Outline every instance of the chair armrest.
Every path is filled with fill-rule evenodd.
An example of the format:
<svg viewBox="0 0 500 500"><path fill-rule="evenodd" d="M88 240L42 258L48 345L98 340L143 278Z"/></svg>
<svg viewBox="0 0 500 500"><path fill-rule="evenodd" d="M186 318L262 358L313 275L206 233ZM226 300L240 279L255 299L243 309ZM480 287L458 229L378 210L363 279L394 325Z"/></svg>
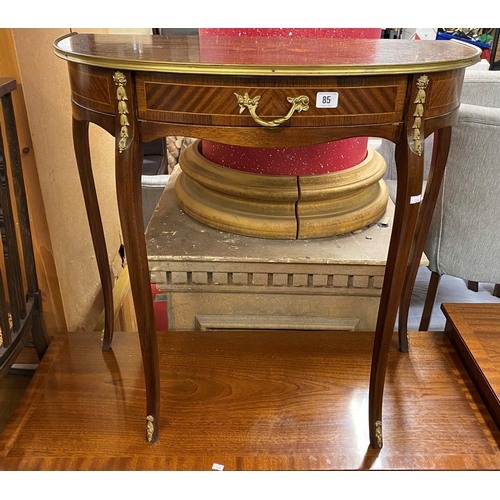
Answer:
<svg viewBox="0 0 500 500"><path fill-rule="evenodd" d="M466 73L464 80L461 97L461 103L497 108L500 108L500 72L496 71L471 71Z"/></svg>
<svg viewBox="0 0 500 500"><path fill-rule="evenodd" d="M460 105L458 123L465 123L481 125L496 127L500 127L500 108L481 106L464 103ZM496 145L497 149L500 149L498 145ZM500 85L498 90L500 91ZM500 134L500 131L496 132Z"/></svg>

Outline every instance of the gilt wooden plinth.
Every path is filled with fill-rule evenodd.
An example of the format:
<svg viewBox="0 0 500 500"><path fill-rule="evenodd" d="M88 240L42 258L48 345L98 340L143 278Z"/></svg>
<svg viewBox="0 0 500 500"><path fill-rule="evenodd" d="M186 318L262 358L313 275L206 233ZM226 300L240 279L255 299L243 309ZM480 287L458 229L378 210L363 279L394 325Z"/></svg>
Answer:
<svg viewBox="0 0 500 500"><path fill-rule="evenodd" d="M292 176L256 174L227 168L214 163L202 156L199 140L185 149L181 155L179 164L182 170L176 184L176 194L181 208L194 218L212 227L241 235L275 239L296 239L317 238L347 233L364 227L378 220L385 212L388 199L388 189L382 178L387 166L381 155L369 147L364 161L353 167L329 174Z"/></svg>

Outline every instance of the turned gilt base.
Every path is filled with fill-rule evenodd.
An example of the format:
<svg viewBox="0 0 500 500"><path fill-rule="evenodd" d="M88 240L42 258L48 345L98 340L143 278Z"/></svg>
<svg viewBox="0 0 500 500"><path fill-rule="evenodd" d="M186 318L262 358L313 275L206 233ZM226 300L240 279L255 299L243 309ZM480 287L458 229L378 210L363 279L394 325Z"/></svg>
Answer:
<svg viewBox="0 0 500 500"><path fill-rule="evenodd" d="M202 157L199 140L182 152L179 162L182 171L176 183L176 193L180 207L197 220L214 228L246 236L274 239L300 239L319 238L347 233L364 227L378 220L385 212L388 200L388 188L382 179L387 165L379 153L368 147L366 159L359 164L344 170L327 174L294 176L257 174L224 167Z"/></svg>

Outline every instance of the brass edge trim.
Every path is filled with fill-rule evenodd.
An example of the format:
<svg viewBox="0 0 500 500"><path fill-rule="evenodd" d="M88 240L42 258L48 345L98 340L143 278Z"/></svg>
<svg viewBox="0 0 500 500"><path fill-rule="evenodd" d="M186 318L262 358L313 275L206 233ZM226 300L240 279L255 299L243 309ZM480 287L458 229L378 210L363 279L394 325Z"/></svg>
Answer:
<svg viewBox="0 0 500 500"><path fill-rule="evenodd" d="M70 31L70 32L56 39L53 43L54 46L56 46L59 42L64 40L68 38L79 34L78 32L74 31Z"/></svg>
<svg viewBox="0 0 500 500"><path fill-rule="evenodd" d="M403 65L399 64L389 65L335 65L327 66L293 65L281 66L233 64L235 65L215 64L144 61L132 59L90 56L69 53L57 47L54 41L54 51L57 56L71 62L100 67L136 71L148 71L170 73L251 76L334 76L394 74L409 74L425 72L439 72L468 67L480 61L481 49L474 55L467 58L448 61L444 62L440 61L425 63Z"/></svg>

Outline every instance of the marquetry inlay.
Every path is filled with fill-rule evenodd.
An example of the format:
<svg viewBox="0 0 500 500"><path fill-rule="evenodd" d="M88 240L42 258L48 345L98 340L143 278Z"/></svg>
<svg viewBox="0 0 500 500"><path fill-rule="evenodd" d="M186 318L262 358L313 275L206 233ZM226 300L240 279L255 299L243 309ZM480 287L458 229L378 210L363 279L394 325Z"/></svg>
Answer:
<svg viewBox="0 0 500 500"><path fill-rule="evenodd" d="M76 103L86 108L93 109L101 113L106 113L110 114L114 112L114 102L115 86L110 76L110 72L101 68L92 68L77 64L69 64L69 77L71 85L72 100Z"/></svg>
<svg viewBox="0 0 500 500"><path fill-rule="evenodd" d="M296 112L291 115L289 124L303 126L336 125L353 125L362 123L368 119L375 123L383 123L400 120L404 109L406 81L401 75L386 76L374 86L375 79L369 77L362 81L355 79L346 80L340 76L334 83L330 78L328 84L320 78L314 80L300 79L278 88L269 86L269 81L265 78L248 78L243 82L235 80L228 83L227 79L215 76L193 76L189 85L185 83L179 84L177 75L144 73L137 76L138 115L140 119L146 119L178 123L188 122L193 124L254 127L257 120L246 111L242 114L240 110L247 94L249 103L259 97L253 105L253 109L259 106L259 117L267 122L272 122L289 114L295 98L299 98L309 105L307 112ZM339 100L337 108L319 108L314 105L317 93L326 91L339 92ZM242 97L238 101L234 95Z"/></svg>

